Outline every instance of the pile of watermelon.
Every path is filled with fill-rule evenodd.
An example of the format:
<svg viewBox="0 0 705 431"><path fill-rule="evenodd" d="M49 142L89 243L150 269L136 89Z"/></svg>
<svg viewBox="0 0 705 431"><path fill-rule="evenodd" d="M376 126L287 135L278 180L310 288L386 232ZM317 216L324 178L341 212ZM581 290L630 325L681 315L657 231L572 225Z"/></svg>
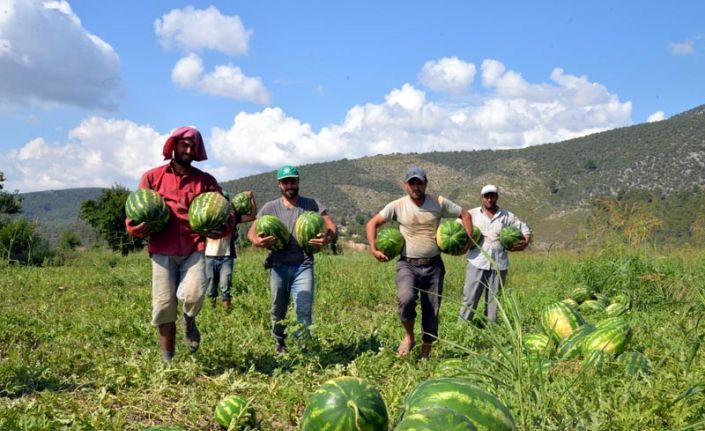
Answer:
<svg viewBox="0 0 705 431"><path fill-rule="evenodd" d="M272 236L275 238L275 242L270 246L268 248L273 251L282 251L289 243L290 234L285 224L278 218L272 215L264 215L259 217L255 223L255 230L258 236L263 237Z"/></svg>
<svg viewBox="0 0 705 431"><path fill-rule="evenodd" d="M199 195L192 201L189 207L189 222L190 226L193 231L205 236L213 232L223 231L227 222L231 210L231 206L227 199L221 194L217 192L207 192Z"/></svg>
<svg viewBox="0 0 705 431"><path fill-rule="evenodd" d="M151 233L156 233L162 230L167 224L169 217L169 210L162 196L150 189L139 189L130 193L125 204L125 212L127 217L131 219L134 226L145 222L149 228Z"/></svg>
<svg viewBox="0 0 705 431"><path fill-rule="evenodd" d="M294 232L298 245L307 253L312 254L321 250L310 245L309 241L317 237L322 233L324 226L324 222L322 217L318 212L312 211L304 211L297 219Z"/></svg>
<svg viewBox="0 0 705 431"><path fill-rule="evenodd" d="M386 228L377 233L376 244L377 249L383 253L390 260L401 254L404 246L404 239L399 230L395 228Z"/></svg>

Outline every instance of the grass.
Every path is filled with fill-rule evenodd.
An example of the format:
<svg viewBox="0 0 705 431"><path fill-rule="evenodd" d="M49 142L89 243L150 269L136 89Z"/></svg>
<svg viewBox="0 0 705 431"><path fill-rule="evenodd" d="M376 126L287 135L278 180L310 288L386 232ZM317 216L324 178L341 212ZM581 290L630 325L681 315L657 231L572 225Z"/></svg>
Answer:
<svg viewBox="0 0 705 431"><path fill-rule="evenodd" d="M149 325L151 269L146 253L123 257L104 251L79 254L60 267L0 267L0 397L0 430L139 430L156 424L170 424L196 430L220 430L212 415L216 404L225 396L234 393L252 401L260 430L295 430L299 427L308 396L327 379L342 375L362 376L380 389L390 411L390 429L396 424L403 398L415 385L434 374L435 367L448 358L462 358L472 371L472 378L510 407L519 430L705 429L705 357L700 346L705 336L702 320L705 309L705 254L697 250L663 254L612 247L593 254L527 252L513 255L499 323L483 330L458 319L465 262L459 257L444 257L447 269L439 340L429 361L418 361L418 348L406 359L394 354L403 332L395 315L394 264L377 264L369 254L317 255L313 340L291 342L289 354L276 356L269 326L269 293L267 273L261 266L263 253L243 252L236 264L234 283L237 293L230 313L206 303L197 320L204 339L198 353L190 355L179 337L176 359L167 367L161 363L154 329ZM609 362L602 372L582 365L582 360L551 363L550 371L540 372L521 352L521 340L526 333L541 332L539 313L544 305L564 298L577 285L590 285L608 295L626 291L632 298L633 309L626 317L634 331L629 349L640 351L649 359L651 376L628 376L620 366ZM296 329L294 315L290 312L290 332Z"/></svg>

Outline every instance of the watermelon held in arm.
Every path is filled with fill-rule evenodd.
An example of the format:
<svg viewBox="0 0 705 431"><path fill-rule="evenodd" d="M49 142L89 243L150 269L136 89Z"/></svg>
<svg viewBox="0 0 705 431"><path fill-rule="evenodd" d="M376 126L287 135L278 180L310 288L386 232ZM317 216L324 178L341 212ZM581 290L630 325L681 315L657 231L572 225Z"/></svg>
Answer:
<svg viewBox="0 0 705 431"><path fill-rule="evenodd" d="M169 217L169 210L162 196L150 189L140 189L130 193L125 204L125 212L127 217L131 219L134 226L144 222L148 225L151 233L156 233L162 230L167 224Z"/></svg>
<svg viewBox="0 0 705 431"><path fill-rule="evenodd" d="M473 226L473 230L472 237L469 244L469 249L473 249L478 246L479 246L480 241L482 238L482 234L480 230L477 226Z"/></svg>
<svg viewBox="0 0 705 431"><path fill-rule="evenodd" d="M229 430L241 430L255 425L255 412L250 403L243 398L236 395L230 395L221 400L217 405L215 409L215 418L218 423Z"/></svg>
<svg viewBox="0 0 705 431"><path fill-rule="evenodd" d="M500 244L507 250L511 250L516 244L524 238L523 234L521 233L520 229L514 226L505 226L500 230L499 237Z"/></svg>
<svg viewBox="0 0 705 431"><path fill-rule="evenodd" d="M249 196L242 192L235 195L231 200L231 204L234 212L240 215L245 215L250 214L252 208L251 203Z"/></svg>
<svg viewBox="0 0 705 431"><path fill-rule="evenodd" d="M230 214L231 206L227 199L221 194L217 192L206 192L197 196L190 204L188 218L190 226L193 231L205 236L212 232L222 231L224 228Z"/></svg>
<svg viewBox="0 0 705 431"><path fill-rule="evenodd" d="M322 233L324 226L324 222L322 216L318 213L314 211L304 211L297 219L295 226L295 235L298 245L307 253L312 254L321 250L308 244L310 240L315 238Z"/></svg>
<svg viewBox="0 0 705 431"><path fill-rule="evenodd" d="M265 215L259 217L255 223L255 231L259 237L273 236L275 238L275 242L270 246L268 248L273 251L280 251L286 248L289 242L290 234L285 224L278 218L272 215Z"/></svg>
<svg viewBox="0 0 705 431"><path fill-rule="evenodd" d="M303 431L335 430L340 431L382 431L387 429L388 417L387 408L379 390L363 379L345 376L326 381L311 397L305 409L301 429Z"/></svg>
<svg viewBox="0 0 705 431"><path fill-rule="evenodd" d="M470 242L466 231L462 223L455 220L444 220L439 225L436 232L436 242L441 252L453 255L461 255L467 252Z"/></svg>
<svg viewBox="0 0 705 431"><path fill-rule="evenodd" d="M404 239L399 230L395 228L386 228L377 233L376 244L377 249L383 253L390 260L401 254L404 246Z"/></svg>

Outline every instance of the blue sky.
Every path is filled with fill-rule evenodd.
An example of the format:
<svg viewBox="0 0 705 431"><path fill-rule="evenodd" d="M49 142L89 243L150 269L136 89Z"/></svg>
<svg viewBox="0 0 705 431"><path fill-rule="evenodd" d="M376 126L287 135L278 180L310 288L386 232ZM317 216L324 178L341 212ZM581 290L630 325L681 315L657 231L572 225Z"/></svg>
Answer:
<svg viewBox="0 0 705 431"><path fill-rule="evenodd" d="M7 177L5 189L25 191L108 185L118 182L133 188L143 171L160 163L160 148L172 128L195 124L205 137L210 160L197 164L223 181L276 168L283 163L300 164L383 153L512 148L557 141L622 126L660 120L705 103L705 87L701 82L705 66L705 3L696 1L663 3L627 2L493 2L446 1L270 2L216 1L205 2L0 0L0 125L5 132L1 145L0 171Z"/></svg>

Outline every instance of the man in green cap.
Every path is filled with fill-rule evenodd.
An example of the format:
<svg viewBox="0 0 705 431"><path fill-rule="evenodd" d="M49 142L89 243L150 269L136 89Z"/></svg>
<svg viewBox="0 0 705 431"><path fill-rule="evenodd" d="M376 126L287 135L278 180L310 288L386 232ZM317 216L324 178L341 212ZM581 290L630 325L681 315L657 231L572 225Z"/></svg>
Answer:
<svg viewBox="0 0 705 431"><path fill-rule="evenodd" d="M285 327L281 322L285 316L292 295L298 322L307 327L312 324L312 310L314 290L313 256L298 245L295 237L291 234L288 245L281 251L271 252L267 258L270 275L272 334L276 341L275 352L285 353ZM282 220L290 232L294 232L297 218L305 211L317 211L322 217L326 228L325 234L308 242L318 249L333 241L336 235L336 225L328 213L327 208L316 199L299 196L299 170L295 167L287 164L278 169L276 178L281 197L264 204L257 214L257 218L267 215L273 215ZM275 240L273 236L258 237L254 222L248 232L248 238L254 246L267 248L274 244Z"/></svg>

